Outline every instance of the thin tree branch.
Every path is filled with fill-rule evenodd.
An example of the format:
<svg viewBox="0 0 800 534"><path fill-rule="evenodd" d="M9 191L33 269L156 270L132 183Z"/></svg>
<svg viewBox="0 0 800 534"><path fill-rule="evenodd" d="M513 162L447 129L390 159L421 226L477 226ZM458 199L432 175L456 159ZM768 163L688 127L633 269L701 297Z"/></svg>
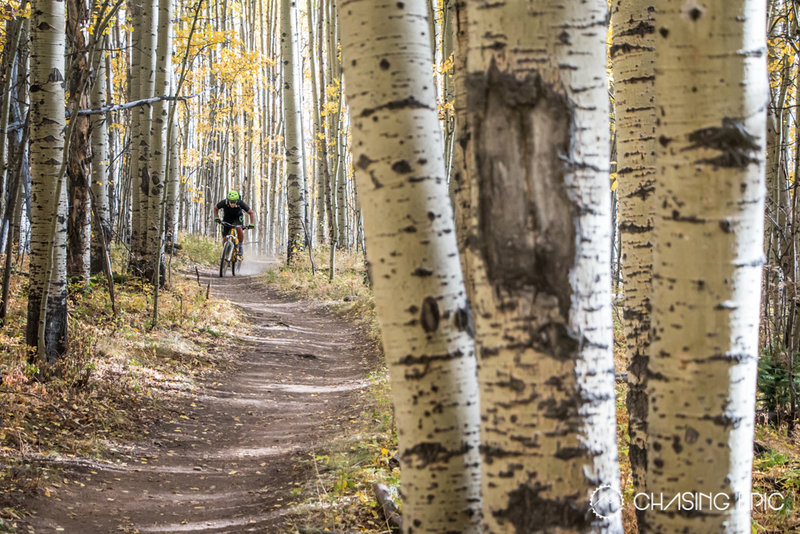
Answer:
<svg viewBox="0 0 800 534"><path fill-rule="evenodd" d="M206 90L201 92L185 96L174 96L170 95L154 97L121 104L111 105L96 109L83 109L77 111L77 115L87 115L100 114L130 109L136 107L153 103L164 100L175 101L183 101L200 96L210 91ZM25 122L10 123L3 133L10 133L22 128ZM72 114L69 110L65 110L65 116L69 118Z"/></svg>

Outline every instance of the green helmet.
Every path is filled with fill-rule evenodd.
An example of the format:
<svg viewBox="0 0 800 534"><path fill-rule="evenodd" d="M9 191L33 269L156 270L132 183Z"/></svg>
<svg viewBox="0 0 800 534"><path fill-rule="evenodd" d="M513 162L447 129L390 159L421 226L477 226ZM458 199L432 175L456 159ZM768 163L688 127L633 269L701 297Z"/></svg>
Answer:
<svg viewBox="0 0 800 534"><path fill-rule="evenodd" d="M240 196L239 192L235 190L231 190L228 194L226 199L230 202L235 202L239 200Z"/></svg>

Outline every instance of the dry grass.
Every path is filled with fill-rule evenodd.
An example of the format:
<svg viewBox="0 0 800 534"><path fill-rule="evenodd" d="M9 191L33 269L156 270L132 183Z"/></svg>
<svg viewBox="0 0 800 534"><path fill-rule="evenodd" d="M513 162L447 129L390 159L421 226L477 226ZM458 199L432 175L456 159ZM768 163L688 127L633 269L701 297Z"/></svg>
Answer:
<svg viewBox="0 0 800 534"><path fill-rule="evenodd" d="M372 337L379 340L379 331L372 292L367 283L367 276L363 253L355 251L337 251L335 275L333 281L329 281L329 248L321 247L313 253L316 273L312 275L311 262L307 253L299 256L293 265L271 269L262 276L262 281L288 295L322 301L331 306L336 312L356 320L363 321L369 326Z"/></svg>
<svg viewBox="0 0 800 534"><path fill-rule="evenodd" d="M396 453L397 441L394 429L388 378L385 369L381 369L370 375L371 385L361 400L364 408L353 427L333 441L324 450L312 455L307 462L313 466L316 477L311 483L296 489L297 496L304 499L302 505L297 508L293 523L293 532L362 532L376 534L392 531L379 512L372 489L373 484L377 482L385 484L396 491L399 487L399 468L389 462Z"/></svg>
<svg viewBox="0 0 800 534"><path fill-rule="evenodd" d="M187 234L182 233L179 237L178 241L181 247L179 258L184 259L192 263L207 265L216 265L220 260L221 245L220 240L203 235Z"/></svg>
<svg viewBox="0 0 800 534"><path fill-rule="evenodd" d="M777 509L779 502L786 506L781 510L774 510L768 505L758 506L758 499L754 502L753 517L753 533L764 532L776 533L791 532L800 532L800 518L797 513L800 494L800 448L796 437L791 438L787 435L785 427L781 429L765 426L757 425L755 432L756 441L768 450L755 456L753 468L753 492L767 496L777 493L782 497L772 503Z"/></svg>
<svg viewBox="0 0 800 534"><path fill-rule="evenodd" d="M297 497L305 499L294 521L295 532L353 531L383 533L391 531L378 511L372 489L372 483L381 482L396 490L399 486L399 469L389 465L389 461L397 452L397 439L394 426L387 369L381 367L370 375L371 386L361 401L364 408L355 426L358 430L344 434L309 459L317 475L312 485L296 489ZM284 294L326 302L335 312L365 324L376 344L380 338L372 293L368 286L363 254L355 251L337 251L335 278L329 281L329 248L315 251L314 258L317 273L312 275L310 258L305 254L290 267L285 266L271 270L263 275L263 281Z"/></svg>

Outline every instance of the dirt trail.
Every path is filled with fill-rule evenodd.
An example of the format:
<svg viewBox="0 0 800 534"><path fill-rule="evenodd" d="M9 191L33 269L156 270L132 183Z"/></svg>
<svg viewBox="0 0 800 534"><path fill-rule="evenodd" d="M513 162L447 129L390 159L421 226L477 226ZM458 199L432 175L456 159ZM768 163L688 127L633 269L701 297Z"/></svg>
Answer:
<svg viewBox="0 0 800 534"><path fill-rule="evenodd" d="M49 497L40 496L30 503L33 513L26 528L35 533L63 532L79 534L125 532L157 533L284 532L293 499L292 489L314 475L309 467L298 461L319 450L332 435L340 434L358 413L358 398L375 359L358 328L326 313L316 304L282 298L259 285L251 275L220 279L209 275L214 296L223 295L242 307L252 327L239 343L242 355L234 370L200 387L198 395L175 407L175 417L151 431L146 440L136 444L127 462L101 462L86 460L67 460L59 466L69 482Z"/></svg>

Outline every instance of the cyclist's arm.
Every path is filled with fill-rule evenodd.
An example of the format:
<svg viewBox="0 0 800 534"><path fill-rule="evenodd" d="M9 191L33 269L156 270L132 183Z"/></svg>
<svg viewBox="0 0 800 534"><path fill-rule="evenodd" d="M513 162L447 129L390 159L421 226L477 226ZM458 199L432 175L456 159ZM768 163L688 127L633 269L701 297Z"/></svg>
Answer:
<svg viewBox="0 0 800 534"><path fill-rule="evenodd" d="M249 217L249 221L251 225L255 225L256 219L254 211L251 209L246 212L247 213Z"/></svg>

